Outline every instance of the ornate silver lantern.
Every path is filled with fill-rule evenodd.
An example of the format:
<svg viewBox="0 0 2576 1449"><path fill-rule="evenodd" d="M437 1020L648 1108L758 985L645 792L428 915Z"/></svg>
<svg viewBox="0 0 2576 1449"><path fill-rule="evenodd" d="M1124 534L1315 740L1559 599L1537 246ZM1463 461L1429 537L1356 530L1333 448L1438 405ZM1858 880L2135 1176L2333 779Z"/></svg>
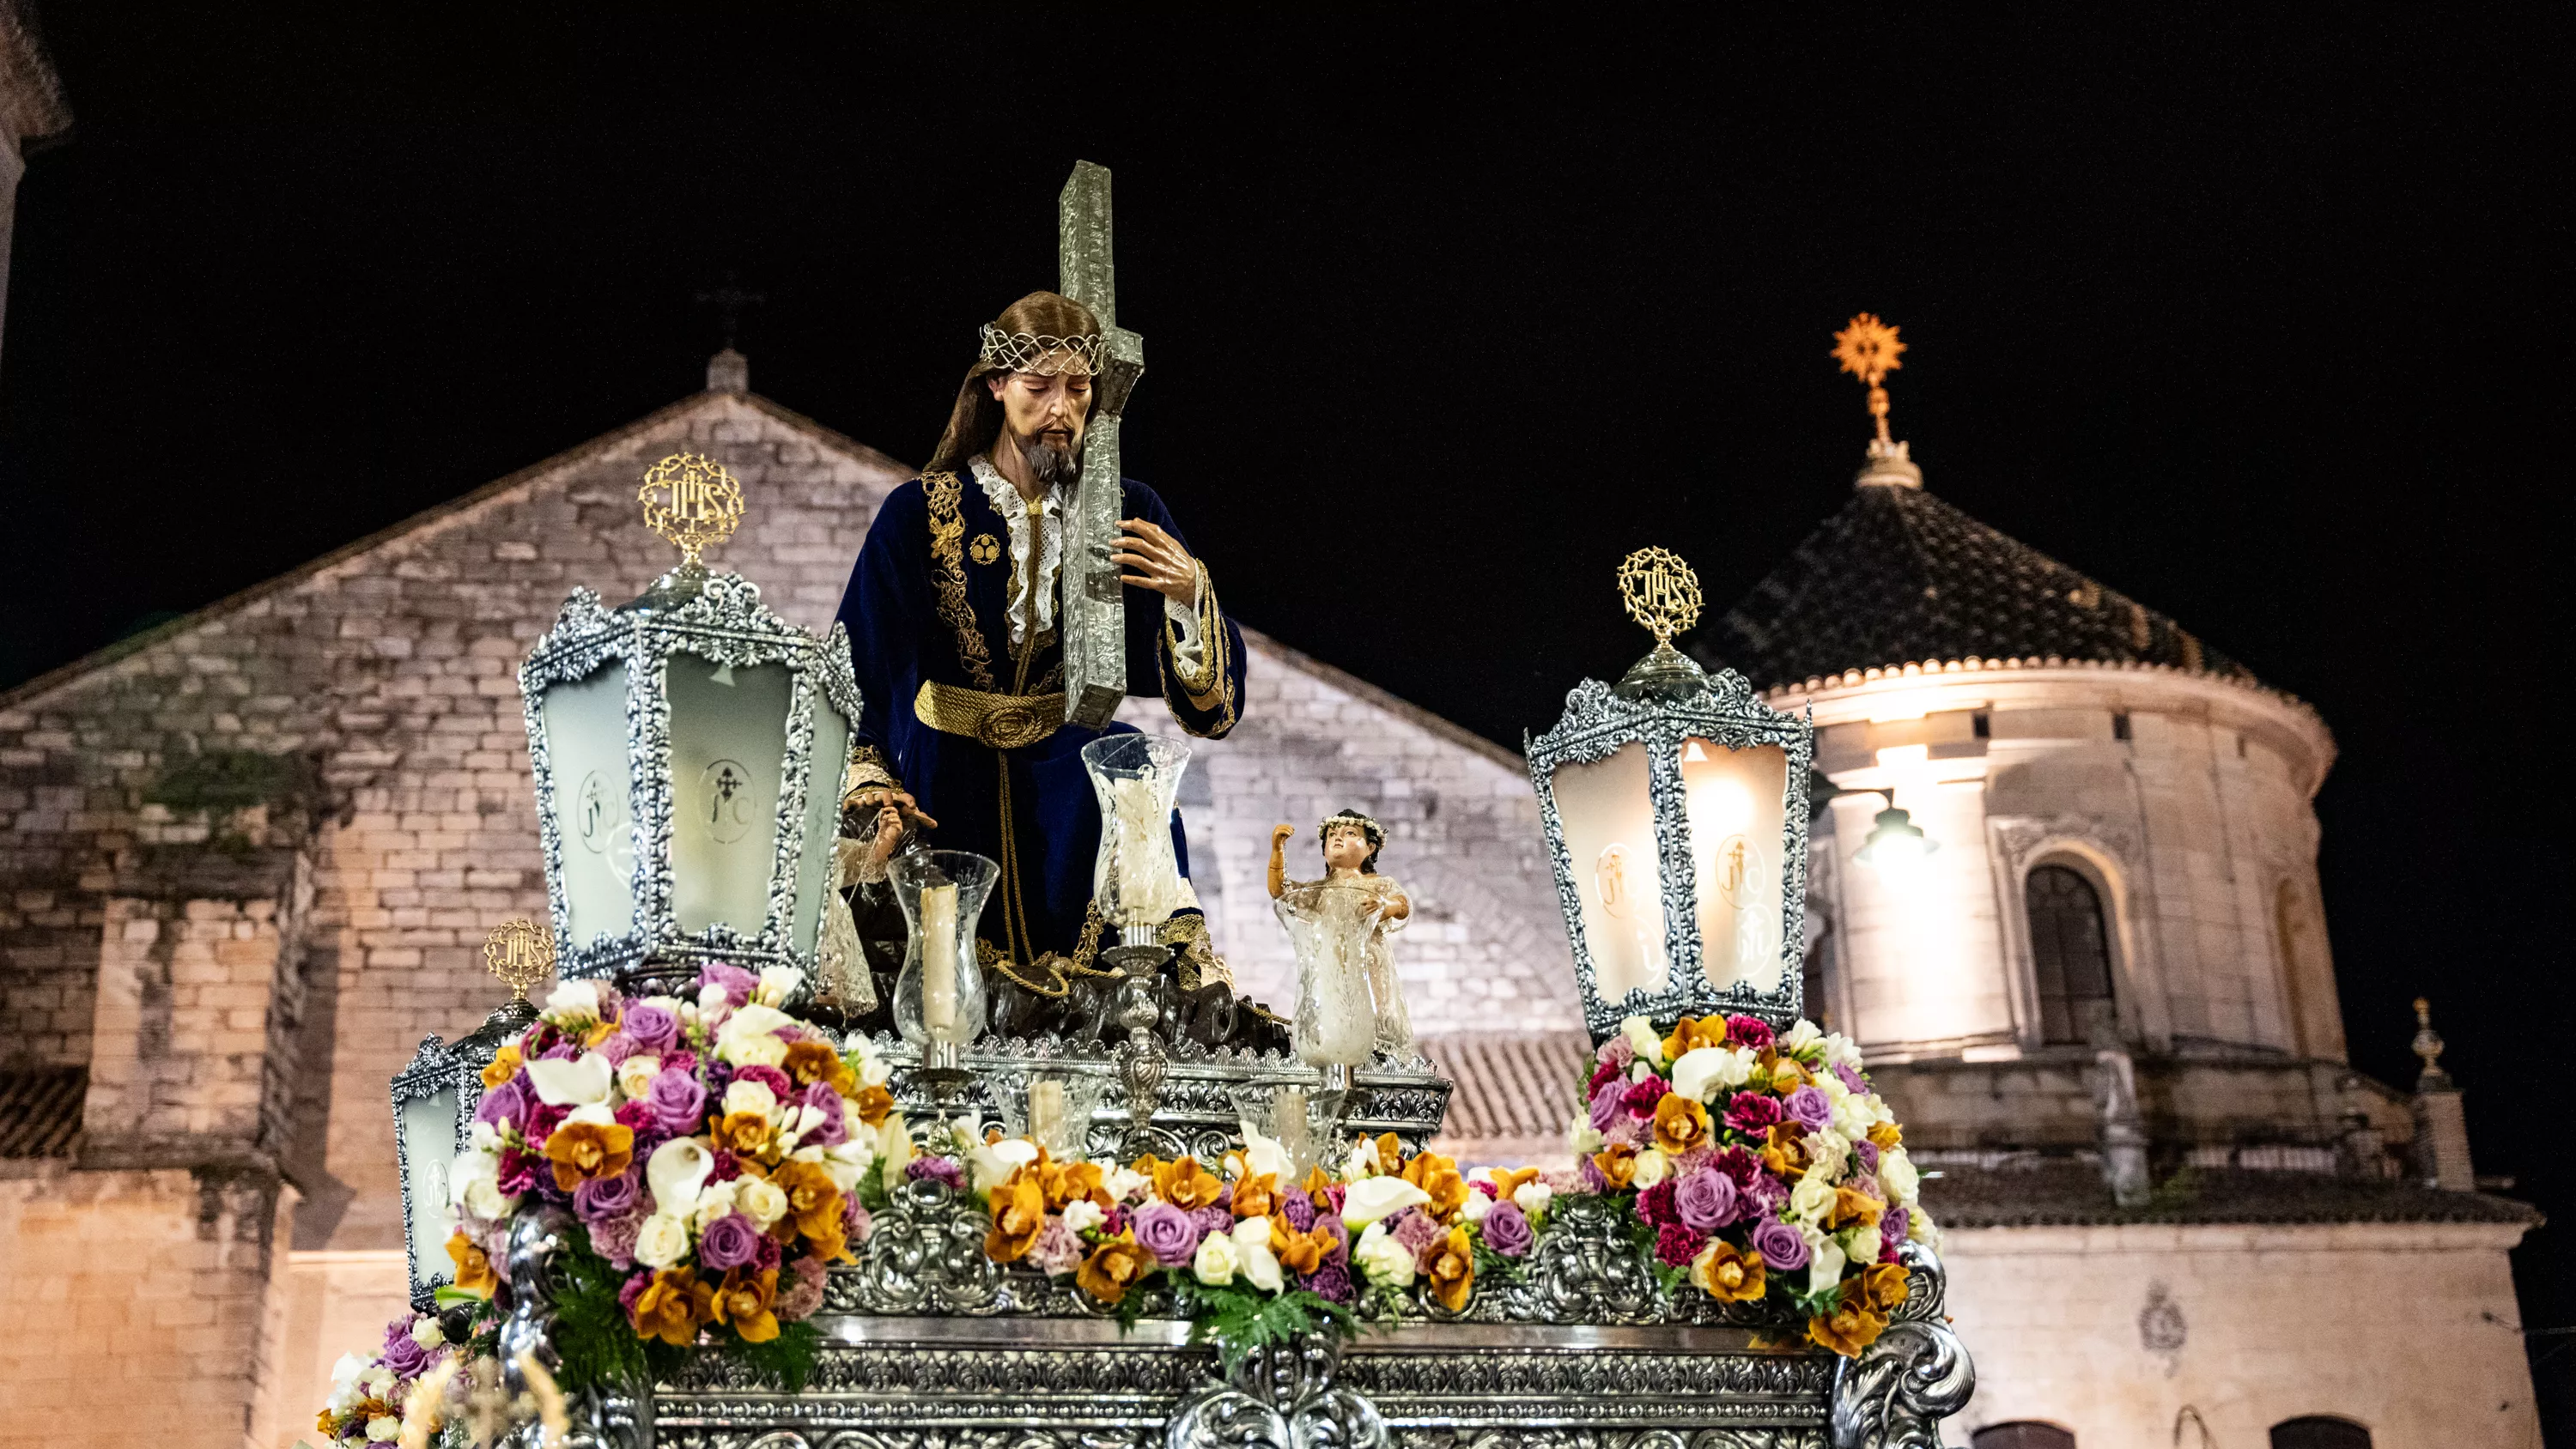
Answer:
<svg viewBox="0 0 2576 1449"><path fill-rule="evenodd" d="M1696 577L1676 555L1651 547L1625 560L1618 579L1629 613L1655 634L1656 647L1613 687L1587 679L1569 694L1565 713L1552 730L1526 742L1526 754L1554 864L1588 1027L1598 1041L1633 1014L1667 1025L1679 1016L1735 1010L1785 1026L1801 1013L1801 947L1812 726L1764 705L1733 670L1708 674L1669 643L1697 620L1701 599Z"/></svg>
<svg viewBox="0 0 2576 1449"><path fill-rule="evenodd" d="M491 1013L475 1031L451 1045L433 1033L422 1040L411 1062L391 1080L390 1088L403 1206L411 1304L417 1311L433 1311L436 1288L453 1280L454 1267L444 1254L450 1193L449 1169L462 1149L483 1094L482 1073L502 1048L532 1024L537 1013L526 992L555 968L551 940L530 921L514 920L489 934L484 949L487 967L514 991L511 999Z"/></svg>
<svg viewBox="0 0 2576 1449"><path fill-rule="evenodd" d="M749 967L798 966L811 978L838 817L838 793L860 700L841 626L819 640L764 607L755 585L730 572L709 573L699 550L731 535L743 512L739 484L714 459L679 453L653 466L639 491L647 525L683 550L683 562L634 601L611 610L590 590L578 589L520 670L554 932L566 978L608 978L665 990L711 958Z"/></svg>

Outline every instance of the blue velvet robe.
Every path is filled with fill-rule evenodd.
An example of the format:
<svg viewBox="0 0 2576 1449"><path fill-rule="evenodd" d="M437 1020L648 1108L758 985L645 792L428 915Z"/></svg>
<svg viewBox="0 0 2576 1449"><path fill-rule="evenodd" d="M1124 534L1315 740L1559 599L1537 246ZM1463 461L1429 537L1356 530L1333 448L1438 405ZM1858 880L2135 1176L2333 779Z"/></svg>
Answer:
<svg viewBox="0 0 2576 1449"><path fill-rule="evenodd" d="M1033 746L998 752L974 738L936 730L916 717L914 701L924 680L1003 694L1047 694L1063 688L1061 650L1051 630L1014 657L1006 616L1013 579L1009 527L968 473L909 480L888 496L871 525L840 608L863 698L854 747L877 750L890 773L939 824L928 843L1019 864L997 885L979 923L979 935L1017 961L1075 951L1089 905L1100 826L1097 801L1078 751L1099 733L1134 731L1118 722L1099 732L1067 723ZM1222 738L1238 720L1246 667L1238 628L1217 609L1211 584L1199 615L1206 659L1213 667L1206 692L1193 698L1171 657L1176 632L1166 619L1163 596L1135 586L1124 590L1127 673L1130 694L1160 693L1187 733ZM1161 498L1140 482L1122 479L1122 517L1150 520L1187 545ZM1176 811L1174 829L1182 873L1189 873L1187 850ZM1070 560L1058 579L1057 629L1062 628L1062 581L1074 572ZM1005 854L1005 831L1017 848Z"/></svg>

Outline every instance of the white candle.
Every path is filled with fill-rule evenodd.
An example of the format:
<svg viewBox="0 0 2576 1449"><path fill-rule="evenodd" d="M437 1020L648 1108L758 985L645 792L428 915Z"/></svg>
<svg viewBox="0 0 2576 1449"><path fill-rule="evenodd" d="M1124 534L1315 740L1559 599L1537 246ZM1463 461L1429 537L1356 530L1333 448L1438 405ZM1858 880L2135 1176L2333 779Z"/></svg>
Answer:
<svg viewBox="0 0 2576 1449"><path fill-rule="evenodd" d="M922 993L922 1020L925 1031L936 1041L953 1041L958 1026L957 887L953 884L924 888L920 900L923 964Z"/></svg>
<svg viewBox="0 0 2576 1449"><path fill-rule="evenodd" d="M1037 1080L1029 1087L1029 1135L1041 1144L1053 1147L1061 1145L1068 1107L1067 1091L1064 1083L1050 1080Z"/></svg>
<svg viewBox="0 0 2576 1449"><path fill-rule="evenodd" d="M1123 924L1152 924L1167 918L1179 902L1177 864L1171 848L1169 810L1163 803L1155 778L1148 776L1115 780L1111 787L1114 808L1112 825L1117 843L1118 902Z"/></svg>
<svg viewBox="0 0 2576 1449"><path fill-rule="evenodd" d="M1297 1165L1312 1163L1313 1151L1307 1112L1307 1095L1302 1087L1282 1087L1274 1095L1274 1122L1275 1139L1293 1167Z"/></svg>

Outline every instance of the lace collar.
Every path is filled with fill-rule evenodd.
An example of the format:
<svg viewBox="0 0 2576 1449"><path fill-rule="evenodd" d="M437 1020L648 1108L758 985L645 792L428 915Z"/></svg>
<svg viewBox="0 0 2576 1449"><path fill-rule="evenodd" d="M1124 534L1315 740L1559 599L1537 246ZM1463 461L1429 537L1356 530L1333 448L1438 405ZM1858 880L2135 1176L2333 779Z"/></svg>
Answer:
<svg viewBox="0 0 2576 1449"><path fill-rule="evenodd" d="M1034 601L1034 627L1041 632L1053 628L1056 605L1056 582L1062 566L1064 489L1059 483L1041 497L1036 539L1032 539L1030 510L1014 485L994 468L986 454L970 459L970 469L994 511L1003 518L1009 533L1011 572L1007 617L1010 642L1015 648L1025 642L1032 626L1031 605ZM1033 543L1035 556L1035 589L1029 587Z"/></svg>

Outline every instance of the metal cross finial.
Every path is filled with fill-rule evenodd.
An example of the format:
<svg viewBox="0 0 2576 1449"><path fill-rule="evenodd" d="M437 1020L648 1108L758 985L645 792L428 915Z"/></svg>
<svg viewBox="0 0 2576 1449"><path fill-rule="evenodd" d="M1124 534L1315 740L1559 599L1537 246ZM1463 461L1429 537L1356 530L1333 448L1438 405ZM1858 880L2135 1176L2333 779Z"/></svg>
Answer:
<svg viewBox="0 0 2576 1449"><path fill-rule="evenodd" d="M745 290L739 286L736 274L728 269L723 286L715 290L696 293L698 304L715 306L722 323L725 349L734 349L742 316L744 310L765 304L765 294Z"/></svg>
<svg viewBox="0 0 2576 1449"><path fill-rule="evenodd" d="M2424 997L2414 998L2413 1006L2419 1025L2410 1048L2424 1062L2424 1074L2428 1076L2441 1076L2438 1059L2445 1049L2444 1040L2431 1027L2429 999Z"/></svg>
<svg viewBox="0 0 2576 1449"><path fill-rule="evenodd" d="M1898 337L1898 328L1879 319L1875 314L1864 312L1853 317L1844 330L1835 334L1837 344L1832 354L1842 371L1858 377L1869 388L1868 407L1876 421L1878 442L1884 445L1892 442L1888 421L1890 402L1883 384L1886 374L1902 367L1899 357L1908 347Z"/></svg>

